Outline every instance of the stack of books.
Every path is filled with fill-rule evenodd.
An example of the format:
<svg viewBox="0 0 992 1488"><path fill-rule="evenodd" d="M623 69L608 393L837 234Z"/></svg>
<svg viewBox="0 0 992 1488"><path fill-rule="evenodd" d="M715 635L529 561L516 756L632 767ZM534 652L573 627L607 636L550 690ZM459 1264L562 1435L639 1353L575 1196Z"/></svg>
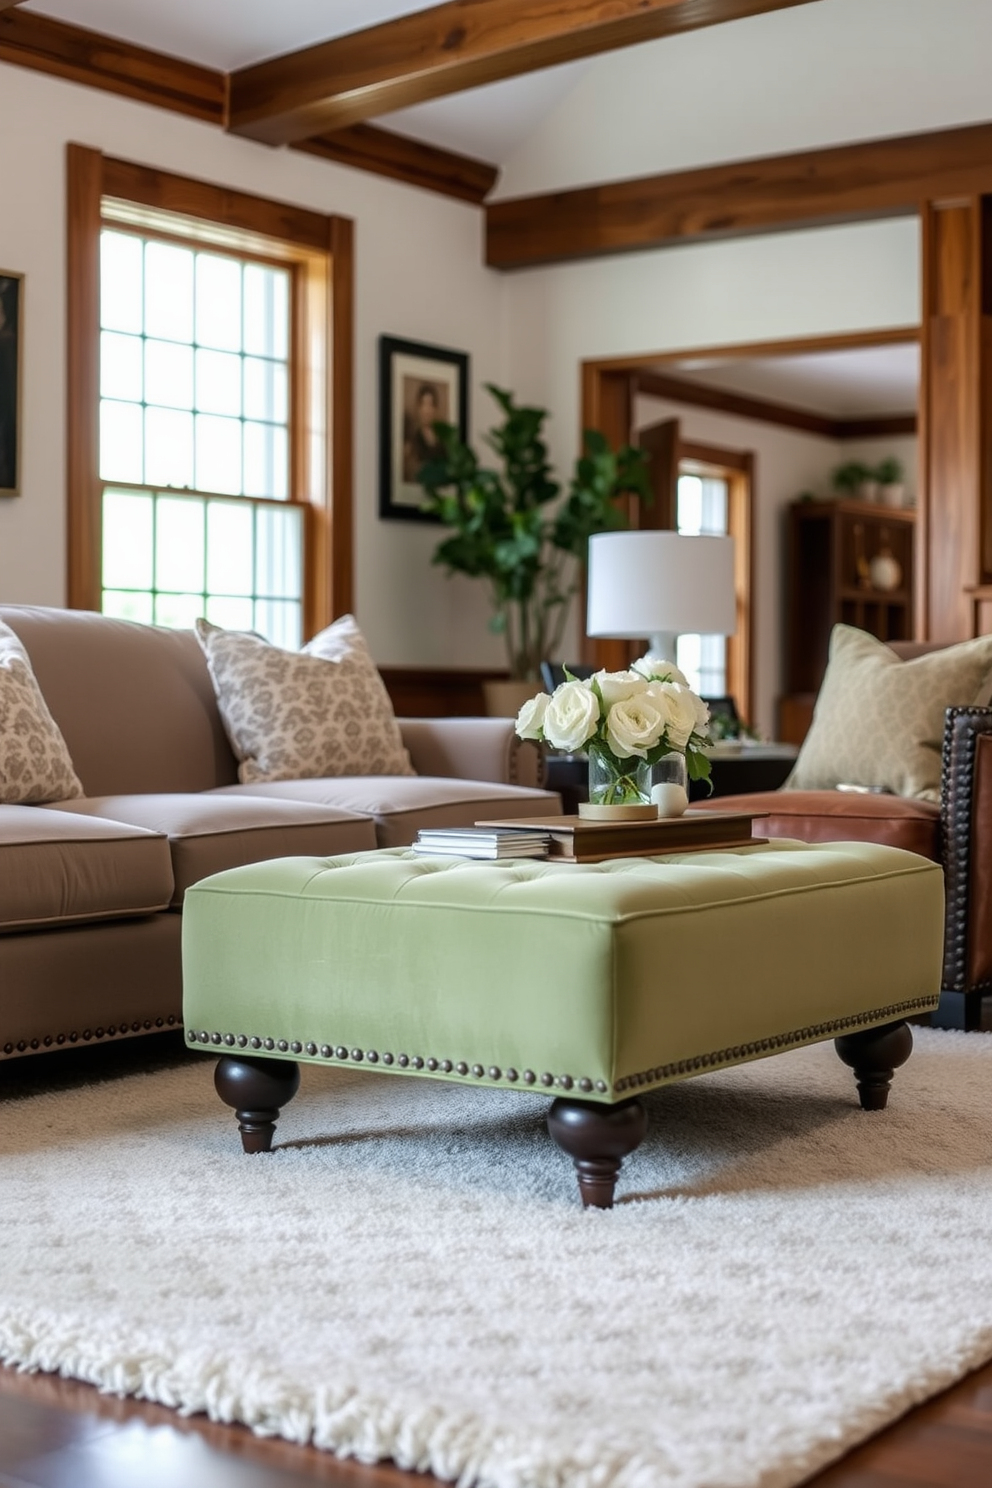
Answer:
<svg viewBox="0 0 992 1488"><path fill-rule="evenodd" d="M522 823L512 827L489 827L420 829L413 851L423 855L462 856L478 859L496 860L521 857L544 858L549 854L550 834L543 830L532 830Z"/></svg>

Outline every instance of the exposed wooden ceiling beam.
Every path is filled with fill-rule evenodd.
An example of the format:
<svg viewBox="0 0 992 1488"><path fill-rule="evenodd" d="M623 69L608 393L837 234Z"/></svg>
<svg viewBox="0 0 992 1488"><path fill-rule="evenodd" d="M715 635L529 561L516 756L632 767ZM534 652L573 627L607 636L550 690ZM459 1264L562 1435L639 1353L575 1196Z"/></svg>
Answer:
<svg viewBox="0 0 992 1488"><path fill-rule="evenodd" d="M744 234L912 214L929 197L992 191L992 124L982 125L721 165L497 202L487 206L487 263L495 268L512 269Z"/></svg>
<svg viewBox="0 0 992 1488"><path fill-rule="evenodd" d="M498 177L498 167L451 152L372 125L360 124L334 133L298 142L292 148L389 177L478 205L482 204Z"/></svg>
<svg viewBox="0 0 992 1488"><path fill-rule="evenodd" d="M218 126L224 124L228 75L31 12L4 10L4 0L0 0L0 60L200 119ZM297 148L335 161L473 203L481 203L496 180L499 170L494 166L368 125L300 144Z"/></svg>
<svg viewBox="0 0 992 1488"><path fill-rule="evenodd" d="M226 102L226 74L215 71L32 12L12 10L0 15L0 60L174 111L219 125L223 122Z"/></svg>
<svg viewBox="0 0 992 1488"><path fill-rule="evenodd" d="M915 413L836 418L769 399L748 395L666 373L639 370L635 374L636 392L692 407L700 407L728 415L745 418L826 438L837 440L914 434L918 423Z"/></svg>
<svg viewBox="0 0 992 1488"><path fill-rule="evenodd" d="M229 129L276 146L337 130L416 103L617 48L817 0L450 0L442 4L237 71L231 75Z"/></svg>

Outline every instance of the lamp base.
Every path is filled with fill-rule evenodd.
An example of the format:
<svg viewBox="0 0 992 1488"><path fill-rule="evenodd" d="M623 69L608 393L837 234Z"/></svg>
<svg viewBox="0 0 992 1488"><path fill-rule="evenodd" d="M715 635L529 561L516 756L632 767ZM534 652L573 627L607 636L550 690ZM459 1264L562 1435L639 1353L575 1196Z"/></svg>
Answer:
<svg viewBox="0 0 992 1488"><path fill-rule="evenodd" d="M649 637L649 652L653 656L676 664L677 634L673 632L657 632Z"/></svg>

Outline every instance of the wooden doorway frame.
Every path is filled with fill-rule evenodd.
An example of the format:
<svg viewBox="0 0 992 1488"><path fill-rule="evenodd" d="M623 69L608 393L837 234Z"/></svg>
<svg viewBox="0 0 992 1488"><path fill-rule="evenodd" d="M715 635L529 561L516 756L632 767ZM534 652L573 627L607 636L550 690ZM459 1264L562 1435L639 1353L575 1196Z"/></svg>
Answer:
<svg viewBox="0 0 992 1488"><path fill-rule="evenodd" d="M921 344L923 337L922 325L815 336L689 348L631 356L586 359L581 362L580 429L593 428L604 434L615 445L632 442L636 433L634 408L641 381L688 359L740 360L763 356L785 356L893 345ZM609 668L618 665L617 642L582 637L583 659L587 664ZM922 492L923 452L926 448L926 366L922 366L917 403L919 450L917 481ZM918 594L922 593L925 556L919 543L916 559ZM752 586L756 578L752 554L748 558ZM920 629L920 610L914 620L917 635ZM753 662L747 684L753 690ZM742 416L730 408L726 410L730 416Z"/></svg>

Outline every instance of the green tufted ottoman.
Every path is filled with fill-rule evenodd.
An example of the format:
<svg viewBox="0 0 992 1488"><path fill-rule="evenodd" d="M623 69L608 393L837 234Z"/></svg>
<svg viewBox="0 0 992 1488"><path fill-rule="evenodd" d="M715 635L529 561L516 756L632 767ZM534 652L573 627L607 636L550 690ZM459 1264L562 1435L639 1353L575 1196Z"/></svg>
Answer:
<svg viewBox="0 0 992 1488"><path fill-rule="evenodd" d="M221 1056L214 1078L221 1098L235 1107L246 1151L269 1150L279 1110L299 1088L298 1060L555 1094L548 1129L576 1164L584 1203L609 1208L622 1159L639 1144L647 1125L638 1094L665 1083L831 1037L854 1072L865 1109L884 1108L893 1069L908 1058L913 1043L905 1018L937 1007L943 934L943 881L939 866L902 850L866 843L805 844L781 841L741 848L579 865L527 860L495 863L417 856L406 848L328 858L287 858L240 867L205 879L187 892L183 915L184 1008L188 1042Z"/></svg>

